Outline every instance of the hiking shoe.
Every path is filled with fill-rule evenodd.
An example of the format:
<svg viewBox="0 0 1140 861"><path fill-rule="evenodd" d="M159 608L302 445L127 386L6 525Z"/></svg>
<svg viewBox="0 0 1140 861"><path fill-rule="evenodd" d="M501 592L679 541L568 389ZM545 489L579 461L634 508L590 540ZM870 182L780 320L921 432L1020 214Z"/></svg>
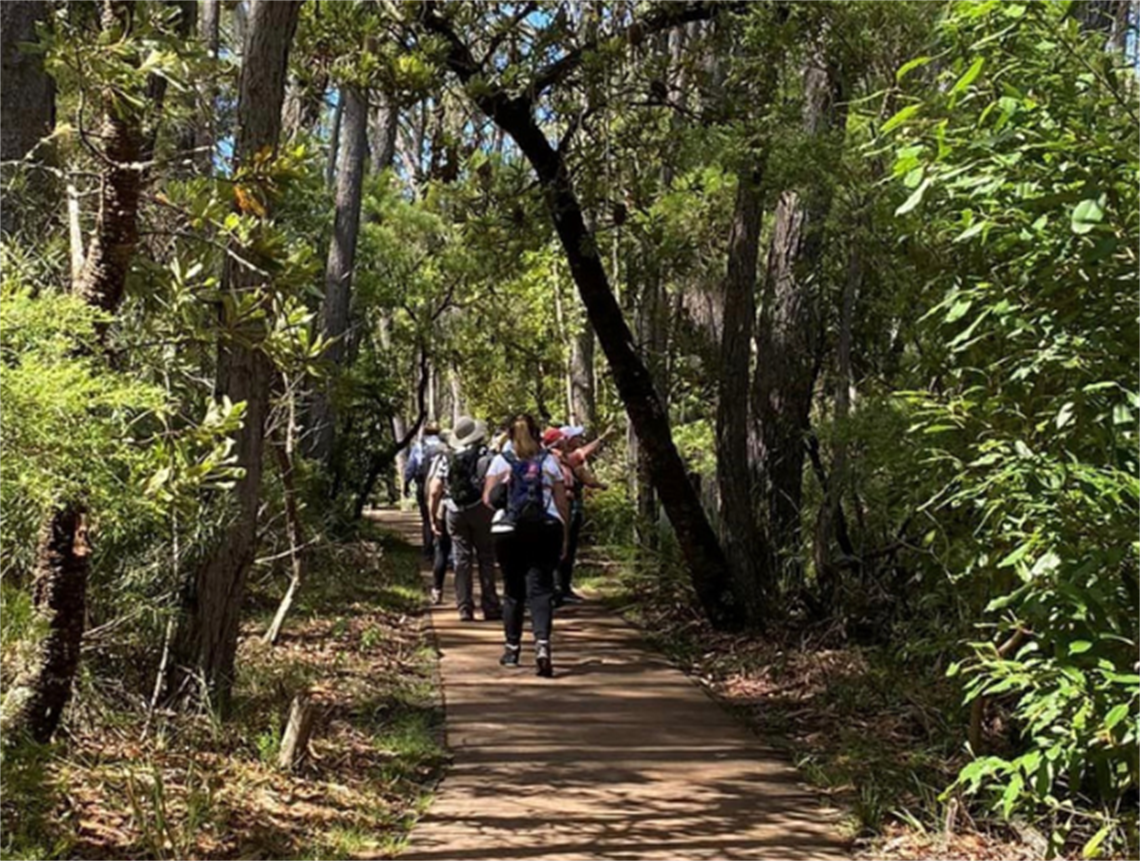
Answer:
<svg viewBox="0 0 1140 861"><path fill-rule="evenodd" d="M430 591L430 600L432 605L439 605L443 603L443 597L442 590L433 587Z"/></svg>
<svg viewBox="0 0 1140 861"><path fill-rule="evenodd" d="M508 644L505 645L504 651L499 661L500 665L507 667L518 667L520 663L520 646Z"/></svg>
<svg viewBox="0 0 1140 861"><path fill-rule="evenodd" d="M585 602L586 598L575 592L572 589L562 593L562 602L569 604L579 604Z"/></svg>
<svg viewBox="0 0 1140 861"><path fill-rule="evenodd" d="M554 608L558 608L564 605L565 601L564 594L560 591L553 591L551 598L551 603Z"/></svg>
<svg viewBox="0 0 1140 861"><path fill-rule="evenodd" d="M536 646L536 675L542 677L549 678L553 676L553 669L549 646L547 643L540 641Z"/></svg>
<svg viewBox="0 0 1140 861"><path fill-rule="evenodd" d="M502 611L498 609L483 612L483 619L488 622L499 621L503 619Z"/></svg>
<svg viewBox="0 0 1140 861"><path fill-rule="evenodd" d="M461 608L458 612L458 617L461 622L469 622L474 621L474 612L469 608Z"/></svg>

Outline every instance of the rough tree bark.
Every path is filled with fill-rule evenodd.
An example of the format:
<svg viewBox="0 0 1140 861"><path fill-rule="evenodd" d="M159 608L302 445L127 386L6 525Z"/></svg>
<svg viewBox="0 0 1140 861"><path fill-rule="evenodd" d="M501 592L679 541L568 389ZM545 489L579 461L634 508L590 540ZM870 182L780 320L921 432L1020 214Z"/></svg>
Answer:
<svg viewBox="0 0 1140 861"><path fill-rule="evenodd" d="M37 40L36 23L46 21L49 5L41 0L18 0L0 4L0 69L3 85L0 89L0 161L6 162L24 159L54 127L54 81L44 70L42 55L21 52L19 43L32 43ZM9 233L18 228L20 220L14 206L0 205L0 233ZM5 178L9 172L7 165L4 169Z"/></svg>
<svg viewBox="0 0 1140 861"><path fill-rule="evenodd" d="M771 569L784 585L798 588L802 581L801 514L804 458L813 390L818 370L817 341L817 270L823 252L824 222L831 206L831 190L825 179L806 189L786 189L779 198L767 263L763 302L756 338L757 362L752 388L753 440L756 490L760 496L769 539ZM811 136L822 137L843 126L837 72L818 49L808 60L804 69L804 129Z"/></svg>
<svg viewBox="0 0 1140 861"><path fill-rule="evenodd" d="M38 624L46 633L31 655L27 656L3 703L2 728L4 734L25 732L38 742L48 743L58 726L63 710L70 698L72 682L78 667L85 619L89 559L84 510L80 505L66 504L52 515L43 527L38 546L33 589L34 613Z"/></svg>
<svg viewBox="0 0 1140 861"><path fill-rule="evenodd" d="M594 353L595 341L593 329L587 324L573 339L571 347L570 372L571 384L571 422L577 424L583 424L592 428L597 426L596 387L594 371Z"/></svg>
<svg viewBox="0 0 1140 861"><path fill-rule="evenodd" d="M729 244L728 268L723 290L724 306L720 358L720 377L716 423L716 460L722 535L736 590L748 621L754 625L762 620L767 609L770 590L760 553L763 536L757 531L754 517L751 475L748 469L748 395L752 337L756 314L755 293L763 203L762 170L754 169L740 172Z"/></svg>
<svg viewBox="0 0 1140 861"><path fill-rule="evenodd" d="M365 93L354 87L344 87L341 92L343 111L341 122L341 140L336 177L334 230L328 253L325 278L325 293L321 308L319 323L320 333L330 342L324 356L332 370L330 376L334 379L344 361L346 353L345 340L348 328L352 280L359 229L363 183L367 153L368 102ZM335 415L331 400L331 379L329 386L315 393L310 411L309 456L327 462L331 458L335 442Z"/></svg>
<svg viewBox="0 0 1140 861"><path fill-rule="evenodd" d="M371 150L373 172L378 175L390 166L395 155L397 135L399 127L399 111L394 99L382 94L379 98L379 104L375 111L374 128Z"/></svg>
<svg viewBox="0 0 1140 861"><path fill-rule="evenodd" d="M447 45L447 64L465 85L468 95L482 111L511 136L531 164L545 193L546 202L588 316L613 373L614 382L649 463L655 488L673 527L704 610L715 626L730 626L738 623L738 609L733 598L726 559L672 438L669 419L645 363L638 356L631 333L609 283L593 233L587 228L562 151L551 146L534 117L531 93L537 93L556 83L581 60L582 51L575 51L538 73L531 86L515 96L488 84L469 47L461 41L434 3L426 2L419 6L420 20L428 30L442 37ZM637 31L626 33L627 41L636 42L656 31L686 23L686 15L711 16L716 8L705 4L675 4L675 8L660 7L653 18L641 21Z"/></svg>
<svg viewBox="0 0 1140 861"><path fill-rule="evenodd" d="M235 440L237 460L245 472L233 488L237 511L220 541L194 573L184 596L184 613L174 640L172 674L167 690L171 697L207 698L224 711L228 706L231 688L245 578L255 556L265 425L273 374L270 360L257 344L264 333L261 323L247 324L248 331L238 332L236 322L223 319L222 326L232 334L219 347L216 394L247 405L243 425ZM254 0L249 10L239 90L235 160L239 166L261 152L276 148L280 132L287 59L301 4L298 0ZM223 276L225 290L248 291L263 288L263 278L257 271L228 261Z"/></svg>

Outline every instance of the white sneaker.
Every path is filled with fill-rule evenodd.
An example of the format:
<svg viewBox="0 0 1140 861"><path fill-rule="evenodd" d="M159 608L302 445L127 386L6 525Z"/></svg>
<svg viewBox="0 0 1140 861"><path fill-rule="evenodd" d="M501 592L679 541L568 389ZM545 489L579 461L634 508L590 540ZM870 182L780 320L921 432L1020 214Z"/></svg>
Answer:
<svg viewBox="0 0 1140 861"><path fill-rule="evenodd" d="M508 518L505 509L501 509L495 512L492 520L491 533L496 534L509 533L514 531L515 525L513 521Z"/></svg>
<svg viewBox="0 0 1140 861"><path fill-rule="evenodd" d="M443 596L441 590L433 587L430 592L431 605L439 605L443 603Z"/></svg>

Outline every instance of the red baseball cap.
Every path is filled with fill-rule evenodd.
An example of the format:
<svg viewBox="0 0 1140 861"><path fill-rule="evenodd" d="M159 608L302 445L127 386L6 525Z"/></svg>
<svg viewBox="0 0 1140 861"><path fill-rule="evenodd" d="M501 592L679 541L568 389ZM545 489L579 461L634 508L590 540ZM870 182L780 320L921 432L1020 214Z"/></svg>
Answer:
<svg viewBox="0 0 1140 861"><path fill-rule="evenodd" d="M563 436L561 429L556 427L551 427L544 431L542 435L542 443L547 446L550 446L560 441Z"/></svg>

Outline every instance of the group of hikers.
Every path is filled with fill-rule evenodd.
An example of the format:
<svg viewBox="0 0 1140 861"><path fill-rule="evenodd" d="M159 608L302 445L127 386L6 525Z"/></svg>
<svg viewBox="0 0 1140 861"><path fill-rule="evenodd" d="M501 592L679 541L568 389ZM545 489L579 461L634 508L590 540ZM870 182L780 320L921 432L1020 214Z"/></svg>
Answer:
<svg viewBox="0 0 1140 861"><path fill-rule="evenodd" d="M588 462L611 432L586 443L584 427L569 425L541 430L532 415L518 414L491 440L486 423L463 415L450 431L442 431L437 423L428 423L408 455L404 475L406 493L413 485L423 524L424 554L433 562L432 604L441 605L447 566L453 564L456 605L461 622L475 620L474 572L478 570L480 607L483 620L504 622L505 644L501 665L519 667L525 608L531 611L537 675L553 676L551 637L554 608L584 600L571 586L582 522L584 488L605 488L592 472ZM500 600L495 577L496 561L502 573L503 596Z"/></svg>

